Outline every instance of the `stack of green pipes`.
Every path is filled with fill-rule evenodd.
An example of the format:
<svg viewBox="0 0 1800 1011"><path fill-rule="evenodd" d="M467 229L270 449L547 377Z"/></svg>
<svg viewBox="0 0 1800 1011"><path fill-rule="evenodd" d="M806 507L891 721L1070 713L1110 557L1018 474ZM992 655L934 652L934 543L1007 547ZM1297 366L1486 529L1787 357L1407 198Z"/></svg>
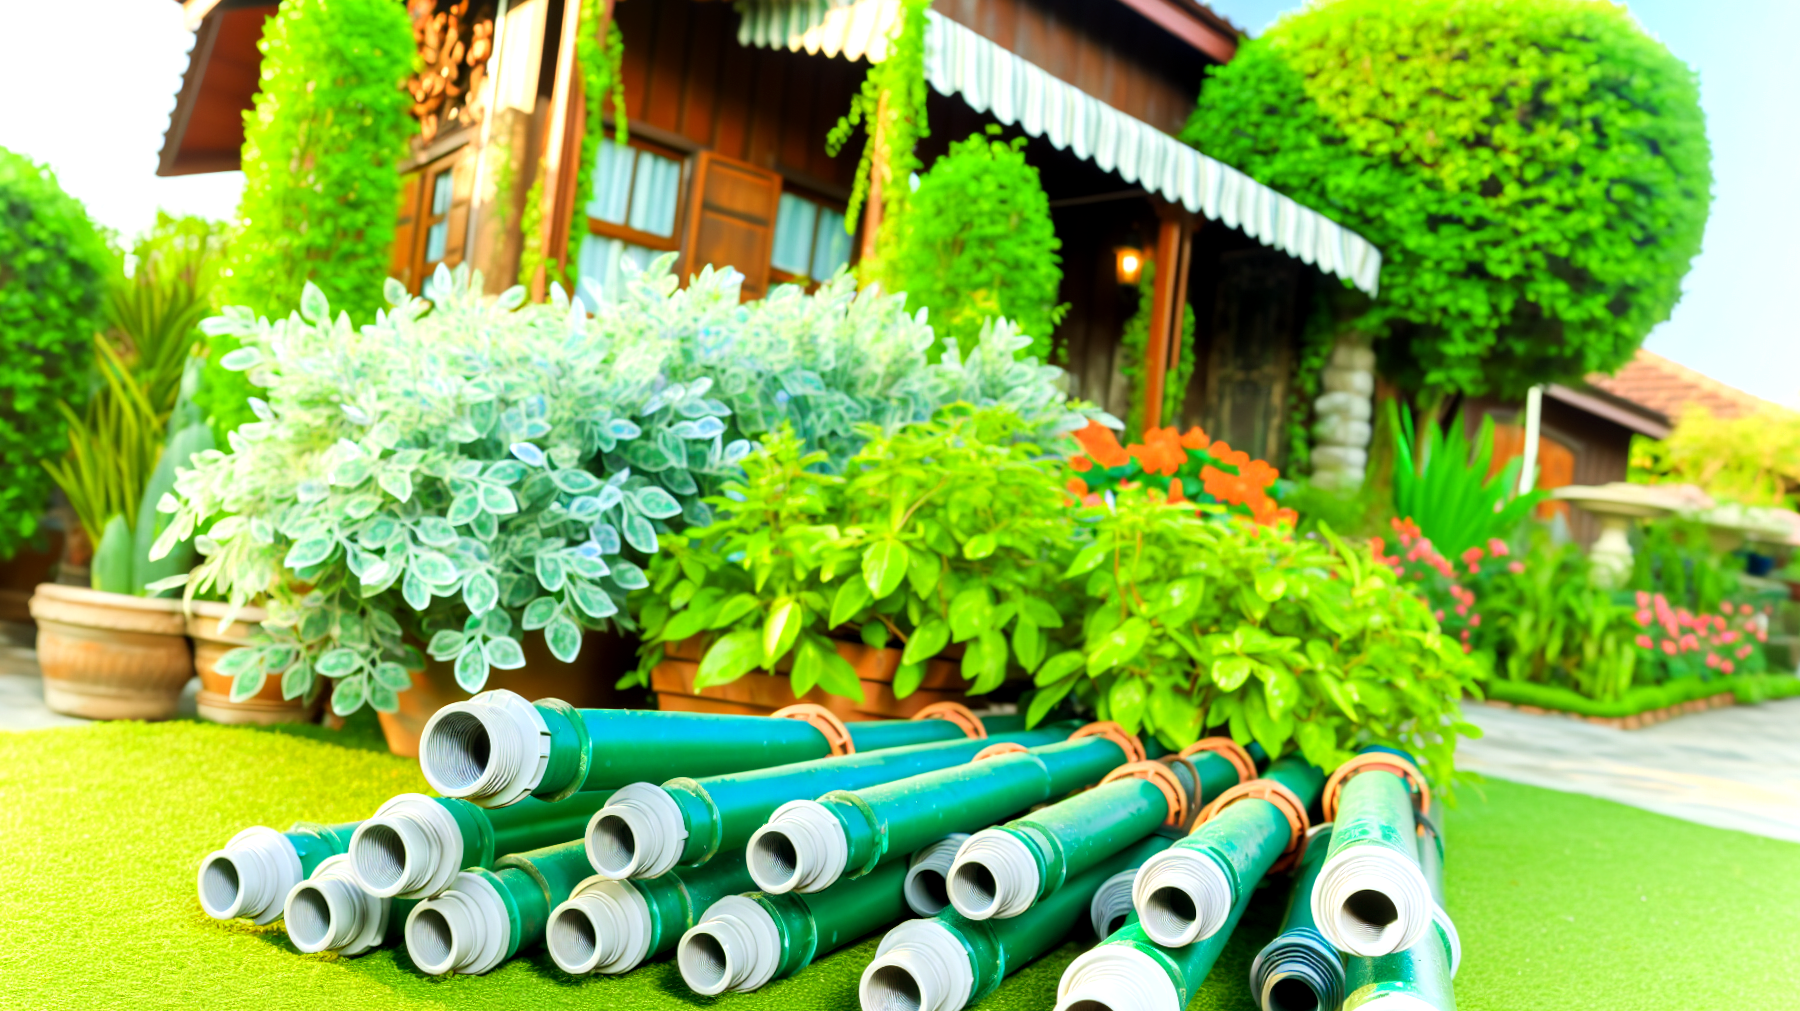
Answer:
<svg viewBox="0 0 1800 1011"><path fill-rule="evenodd" d="M495 690L440 710L423 733L420 766L438 796L401 794L358 823L246 829L200 863L200 905L215 919L283 920L296 949L352 956L402 942L422 973L479 975L539 946L568 974L619 974L671 954L687 987L702 996L755 990L890 925L860 983L863 1010L959 1011L988 997L1006 977L1081 932L1103 939L1064 972L1057 1007L1087 1011L1181 1011L1215 963L1258 883L1275 868L1297 867L1283 932L1257 959L1252 981L1264 1011L1355 1008L1452 1011L1457 942L1441 898L1442 841L1422 779L1405 757L1382 749L1359 757L1329 780L1295 755L1278 759L1257 777L1258 753L1215 738L1173 755L1107 724L1057 723L1026 730L1018 717L949 713L946 718L842 724L815 712L796 719L583 709ZM1328 823L1311 828L1308 812L1322 801Z"/></svg>

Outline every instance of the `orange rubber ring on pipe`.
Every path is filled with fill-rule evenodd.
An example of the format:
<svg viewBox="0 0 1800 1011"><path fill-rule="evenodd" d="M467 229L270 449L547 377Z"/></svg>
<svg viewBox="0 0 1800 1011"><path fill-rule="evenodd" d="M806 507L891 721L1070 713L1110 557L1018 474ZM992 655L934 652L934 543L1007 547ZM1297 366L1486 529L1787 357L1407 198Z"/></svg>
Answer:
<svg viewBox="0 0 1800 1011"><path fill-rule="evenodd" d="M1142 743L1136 738L1126 733L1120 725L1111 721L1098 721L1087 724L1070 734L1069 741L1092 736L1102 737L1115 743L1124 751L1127 762L1141 762L1145 760L1146 754Z"/></svg>
<svg viewBox="0 0 1800 1011"><path fill-rule="evenodd" d="M1354 757L1335 770L1325 783L1321 803L1326 821L1334 821L1342 787L1350 778L1365 771L1380 770L1400 777L1411 785L1420 814L1430 814L1430 788L1420 770L1410 761L1386 752L1368 752Z"/></svg>
<svg viewBox="0 0 1800 1011"><path fill-rule="evenodd" d="M1011 741L1002 741L987 746L972 756L971 763L1008 754L1025 753L1029 750L1021 744Z"/></svg>
<svg viewBox="0 0 1800 1011"><path fill-rule="evenodd" d="M1139 760L1116 768L1103 777L1099 786L1127 778L1138 778L1146 781L1157 788L1164 796L1168 813L1164 823L1177 828L1186 823L1188 811L1187 796L1180 782L1170 767L1159 762Z"/></svg>
<svg viewBox="0 0 1800 1011"><path fill-rule="evenodd" d="M1211 736L1200 740L1180 750L1179 755L1184 758L1190 758L1196 754L1208 752L1217 754L1228 761L1237 771L1240 784L1254 780L1257 776L1254 762L1247 750L1229 737Z"/></svg>
<svg viewBox="0 0 1800 1011"><path fill-rule="evenodd" d="M1288 788L1277 781L1268 779L1254 779L1228 789L1204 808L1195 823L1193 832L1236 802L1249 798L1260 799L1273 805L1282 813L1290 828L1290 839L1281 856L1270 870L1285 869L1297 861L1310 825L1305 804Z"/></svg>
<svg viewBox="0 0 1800 1011"><path fill-rule="evenodd" d="M976 715L965 706L955 702L945 701L928 705L913 715L911 720L942 719L962 729L966 736L972 739L985 739L988 735L984 725Z"/></svg>
<svg viewBox="0 0 1800 1011"><path fill-rule="evenodd" d="M822 706L809 703L799 703L782 708L771 714L771 718L781 718L801 720L820 732L826 739L832 756L843 756L856 753L854 743L847 727L839 717Z"/></svg>

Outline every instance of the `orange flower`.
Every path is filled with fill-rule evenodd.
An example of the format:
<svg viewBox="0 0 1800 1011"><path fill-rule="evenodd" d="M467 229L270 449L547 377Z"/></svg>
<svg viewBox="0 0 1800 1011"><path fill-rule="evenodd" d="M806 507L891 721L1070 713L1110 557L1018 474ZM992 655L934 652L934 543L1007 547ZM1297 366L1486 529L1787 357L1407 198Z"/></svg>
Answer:
<svg viewBox="0 0 1800 1011"><path fill-rule="evenodd" d="M1075 437L1095 463L1104 468L1110 468L1123 465L1130 459L1127 453L1119 444L1112 430L1095 421L1090 421L1087 426L1075 433Z"/></svg>
<svg viewBox="0 0 1800 1011"><path fill-rule="evenodd" d="M1072 493L1078 497L1082 497L1088 495L1088 487L1085 481L1080 478L1072 478L1066 483L1066 488Z"/></svg>
<svg viewBox="0 0 1800 1011"><path fill-rule="evenodd" d="M1211 443L1204 431L1199 426L1194 426L1180 438L1181 446L1191 450L1206 450Z"/></svg>
<svg viewBox="0 0 1800 1011"><path fill-rule="evenodd" d="M1172 477L1170 481L1168 496L1169 503L1178 503L1186 501L1182 479L1178 477Z"/></svg>
<svg viewBox="0 0 1800 1011"><path fill-rule="evenodd" d="M1148 473L1163 475L1171 475L1187 462L1187 454L1178 437L1175 428L1146 430L1144 443L1129 445L1126 450L1129 455L1137 459L1141 467Z"/></svg>
<svg viewBox="0 0 1800 1011"><path fill-rule="evenodd" d="M1078 455L1070 460L1070 465L1072 469L1079 473L1085 473L1092 469L1093 465L1093 461L1089 458L1082 455Z"/></svg>

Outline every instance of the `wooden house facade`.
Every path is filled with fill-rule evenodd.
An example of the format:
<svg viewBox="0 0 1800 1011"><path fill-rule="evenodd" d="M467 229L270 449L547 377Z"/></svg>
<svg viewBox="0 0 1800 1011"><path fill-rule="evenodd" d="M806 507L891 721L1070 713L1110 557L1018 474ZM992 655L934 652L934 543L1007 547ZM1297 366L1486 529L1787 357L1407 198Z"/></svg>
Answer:
<svg viewBox="0 0 1800 1011"><path fill-rule="evenodd" d="M675 251L681 277L708 263L740 270L748 298L780 282L823 277L856 259L866 221L843 227L861 139L831 157L824 142L873 62L882 59L901 4L891 0L600 0L621 33L629 146L599 144L588 193L576 193L586 109L579 63L579 0L410 0L424 70L409 83L421 129L399 170L406 179L390 271L415 288L439 264L473 264L496 290L514 282L526 246L566 252L569 268L607 292L625 262ZM1194 0L935 0L925 48L930 134L918 154L927 166L952 143L993 124L1027 140L1027 157L1040 172L1062 248L1064 319L1053 336L1072 391L1124 417L1132 391L1118 371L1120 336L1140 297L1118 272L1118 249L1127 248L1156 263L1143 396L1149 423L1196 424L1256 455L1282 462L1293 365L1311 286L1343 280L1375 292L1381 254L1359 236L1178 141L1208 69L1233 57L1240 35ZM163 174L231 169L255 86L260 26L276 5L244 0L186 0L197 40L162 155ZM1176 418L1159 418L1163 379L1188 355L1196 367ZM523 235L527 192L541 175L541 232ZM1180 338L1184 306L1198 321L1191 345Z"/></svg>

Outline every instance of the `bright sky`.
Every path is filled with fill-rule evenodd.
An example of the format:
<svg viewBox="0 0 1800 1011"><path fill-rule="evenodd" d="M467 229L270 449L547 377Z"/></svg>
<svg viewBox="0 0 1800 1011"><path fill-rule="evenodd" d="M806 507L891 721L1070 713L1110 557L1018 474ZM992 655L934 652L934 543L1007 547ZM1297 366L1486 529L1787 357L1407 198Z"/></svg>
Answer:
<svg viewBox="0 0 1800 1011"><path fill-rule="evenodd" d="M1800 285L1800 187L1794 168L1800 161L1800 64L1790 45L1800 34L1800 4L1790 0L1728 0L1706 5L1687 0L1632 0L1629 5L1649 30L1699 71L1714 155L1715 197L1703 253L1686 282L1686 294L1670 321L1651 334L1646 347L1762 397L1800 407L1800 315L1791 295ZM82 0L78 7L83 28L78 64L67 46L48 43L73 32L69 5L27 0L0 0L0 16L16 43L0 67L0 93L9 96L0 118L0 145L49 163L66 189L85 202L98 221L128 237L150 225L158 208L222 219L233 214L242 182L240 173L161 178L153 173L192 37L183 27L177 0ZM1255 33L1296 3L1289 0L1208 0L1215 9Z"/></svg>

